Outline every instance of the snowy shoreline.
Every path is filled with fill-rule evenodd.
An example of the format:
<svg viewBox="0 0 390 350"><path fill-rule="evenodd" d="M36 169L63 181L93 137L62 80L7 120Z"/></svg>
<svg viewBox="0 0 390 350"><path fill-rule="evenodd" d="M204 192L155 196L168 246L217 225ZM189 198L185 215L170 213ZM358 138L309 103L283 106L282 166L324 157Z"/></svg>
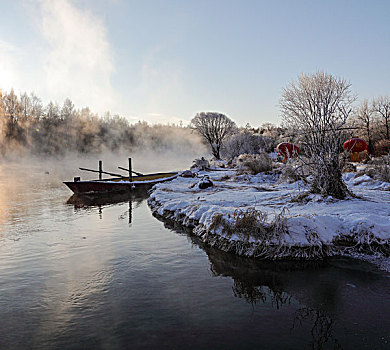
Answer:
<svg viewBox="0 0 390 350"><path fill-rule="evenodd" d="M297 259L302 260L317 260L329 256L346 255L369 259L385 259L385 267L390 259L390 184L377 181L366 175L355 177L355 173L346 173L343 177L348 186L359 198L340 200L311 195L298 202L292 200L305 191L305 186L302 182L288 183L278 183L278 176L274 174L240 175L231 170L213 172L200 172L199 176L207 174L215 185L201 191L198 186L199 178L188 178L180 177L169 182L156 185L148 201L154 215L161 220L168 220L188 228L207 245L242 256L264 259L277 260Z"/></svg>

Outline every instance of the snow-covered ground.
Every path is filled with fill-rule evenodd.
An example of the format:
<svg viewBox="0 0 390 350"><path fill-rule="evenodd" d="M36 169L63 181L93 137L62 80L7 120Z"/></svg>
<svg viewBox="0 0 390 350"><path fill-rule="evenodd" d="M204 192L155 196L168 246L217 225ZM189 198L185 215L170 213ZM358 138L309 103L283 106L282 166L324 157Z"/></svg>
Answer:
<svg viewBox="0 0 390 350"><path fill-rule="evenodd" d="M341 200L313 195L308 196L299 201L293 199L305 192L305 185L300 182L278 184L276 175L239 175L233 170L202 172L198 176L207 174L215 186L200 190L198 184L200 179L179 177L173 181L156 185L149 199L149 204L155 215L168 219L193 228L193 232L205 242L224 250L247 256L275 259L317 259L330 255L343 254L357 256L376 262L386 269L390 269L390 258L383 257L389 253L390 239L390 184L377 181L366 175L356 177L356 173L347 173L343 175L348 187L358 197ZM254 217L258 219L257 224L250 220Z"/></svg>

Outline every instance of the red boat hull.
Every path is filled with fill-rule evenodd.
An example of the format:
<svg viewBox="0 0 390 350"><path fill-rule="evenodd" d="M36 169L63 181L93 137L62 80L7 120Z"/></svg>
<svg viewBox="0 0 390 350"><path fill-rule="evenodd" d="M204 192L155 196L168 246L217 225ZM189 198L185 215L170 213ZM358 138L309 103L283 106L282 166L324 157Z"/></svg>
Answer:
<svg viewBox="0 0 390 350"><path fill-rule="evenodd" d="M79 181L67 182L63 183L76 194L108 193L112 192L116 193L121 192L129 192L147 190L154 186L155 184L171 180L178 176L178 173L174 172L175 173L160 173L134 177L132 182L126 181L126 179L116 178L104 180Z"/></svg>

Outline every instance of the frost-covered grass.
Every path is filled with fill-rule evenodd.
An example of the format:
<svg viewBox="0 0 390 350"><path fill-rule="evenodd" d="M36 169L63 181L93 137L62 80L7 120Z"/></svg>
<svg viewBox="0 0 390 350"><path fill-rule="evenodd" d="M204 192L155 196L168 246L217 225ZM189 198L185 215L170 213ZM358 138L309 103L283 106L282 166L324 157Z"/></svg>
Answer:
<svg viewBox="0 0 390 350"><path fill-rule="evenodd" d="M177 222L184 226L191 227L194 234L201 238L205 243L223 250L246 256L267 259L321 259L327 256L341 254L347 255L362 254L372 254L386 257L390 256L390 184L373 178L366 174L359 176L352 172L342 175L349 189L357 196L342 200L305 193L307 186L303 181L287 182L279 182L280 175L274 174L240 175L232 170L207 173L215 185L202 191L195 185L200 179L179 177L171 182L156 185L150 197L149 204L156 216Z"/></svg>
<svg viewBox="0 0 390 350"><path fill-rule="evenodd" d="M390 154L379 157L378 157L372 160L367 168L367 172L381 181L390 182Z"/></svg>

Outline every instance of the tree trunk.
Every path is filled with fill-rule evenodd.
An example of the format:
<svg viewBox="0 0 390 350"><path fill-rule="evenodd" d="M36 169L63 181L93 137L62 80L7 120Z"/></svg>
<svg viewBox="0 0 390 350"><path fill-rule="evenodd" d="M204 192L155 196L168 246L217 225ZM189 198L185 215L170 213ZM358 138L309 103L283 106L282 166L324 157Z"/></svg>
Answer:
<svg viewBox="0 0 390 350"><path fill-rule="evenodd" d="M315 194L328 195L338 199L344 199L347 195L349 193L347 187L342 178L342 173L339 165L333 162L328 164L327 163L325 167L318 169L321 170L314 174L314 178L310 188L310 192Z"/></svg>

